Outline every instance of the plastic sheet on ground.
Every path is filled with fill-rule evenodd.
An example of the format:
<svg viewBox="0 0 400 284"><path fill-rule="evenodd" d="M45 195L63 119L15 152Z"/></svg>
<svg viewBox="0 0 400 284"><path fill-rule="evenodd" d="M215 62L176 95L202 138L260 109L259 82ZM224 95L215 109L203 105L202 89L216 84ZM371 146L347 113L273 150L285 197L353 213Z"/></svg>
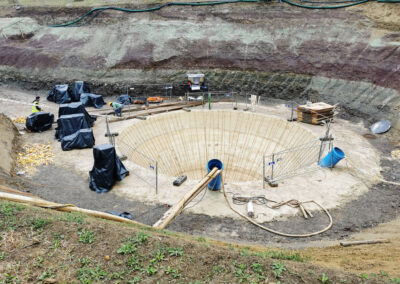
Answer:
<svg viewBox="0 0 400 284"><path fill-rule="evenodd" d="M46 112L35 112L37 113L33 113L26 118L26 122L25 124L27 129L34 132L42 132L46 130L50 129L54 121L54 115L50 113Z"/></svg>
<svg viewBox="0 0 400 284"><path fill-rule="evenodd" d="M69 103L71 102L71 98L68 85L66 84L62 84L64 85L57 85L49 92L47 96L47 100L52 101L59 104Z"/></svg>
<svg viewBox="0 0 400 284"><path fill-rule="evenodd" d="M125 176L129 175L129 173L124 166L117 155L114 146L110 144L103 144L93 148L94 164L93 169L89 173L90 179L89 188L99 193L104 193L110 191L114 185L116 181L121 181Z"/></svg>
<svg viewBox="0 0 400 284"><path fill-rule="evenodd" d="M117 99L117 102L121 104L127 105L128 104L133 104L133 99L127 94L122 94L124 95L120 95Z"/></svg>
<svg viewBox="0 0 400 284"><path fill-rule="evenodd" d="M79 130L73 134L66 136L64 136L61 140L61 146L63 151L66 151L76 149L92 148L95 144L95 140L92 129L81 129Z"/></svg>
<svg viewBox="0 0 400 284"><path fill-rule="evenodd" d="M87 106L92 106L96 108L102 108L105 103L103 98L102 95L98 95L89 93L82 93L80 99L81 103L86 107Z"/></svg>
<svg viewBox="0 0 400 284"><path fill-rule="evenodd" d="M110 212L105 212L116 216L117 216L125 218L130 220L134 220L133 219L132 215L128 212L124 212L108 211Z"/></svg>
<svg viewBox="0 0 400 284"><path fill-rule="evenodd" d="M74 86L71 93L71 97L72 101L76 102L80 101L80 97L82 93L90 93L90 89L88 85L85 82L81 81L76 81L74 84Z"/></svg>
<svg viewBox="0 0 400 284"><path fill-rule="evenodd" d="M60 117L64 115L75 114L80 113L84 114L85 117L91 128L93 126L94 122L96 119L96 117L92 116L87 112L85 108L81 102L75 102L73 103L65 104L61 104L59 107L58 117Z"/></svg>
<svg viewBox="0 0 400 284"><path fill-rule="evenodd" d="M84 114L80 113L78 114L64 115L60 117L57 121L58 126L56 129L56 135L55 133L56 138L60 140L64 138L66 136L73 134L81 129L91 128L90 127L90 126L86 119Z"/></svg>

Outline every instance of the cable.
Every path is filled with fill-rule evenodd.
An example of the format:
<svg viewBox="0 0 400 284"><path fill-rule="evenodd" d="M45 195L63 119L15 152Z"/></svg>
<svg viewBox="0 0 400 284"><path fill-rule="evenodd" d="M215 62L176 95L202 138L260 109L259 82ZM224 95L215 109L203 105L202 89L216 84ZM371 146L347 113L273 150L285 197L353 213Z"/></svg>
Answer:
<svg viewBox="0 0 400 284"><path fill-rule="evenodd" d="M145 9L132 9L116 7L111 6L107 7L102 7L94 8L89 11L88 12L72 21L66 23L60 24L49 25L49 27L66 27L74 25L81 21L92 14L96 13L90 20L97 16L102 12L106 10L112 10L132 13L136 13L151 12L159 10L165 7L172 6L209 6L225 4L238 3L251 3L264 2L267 0L226 0L224 1L218 1L196 2L170 2L157 6Z"/></svg>
<svg viewBox="0 0 400 284"><path fill-rule="evenodd" d="M292 2L288 0L279 0L286 3L290 5L302 8L313 9L333 9L344 8L361 4L365 3L371 1L369 0L363 0L355 2L348 4L333 6L312 6L304 5Z"/></svg>
<svg viewBox="0 0 400 284"><path fill-rule="evenodd" d="M313 200L302 202L295 201L300 204L309 203L313 203L317 205L319 207L325 212L329 219L329 223L328 226L323 229L322 230L306 234L291 234L280 232L264 226L258 223L234 209L230 203L227 197L224 186L223 177L222 172L221 174L221 180L223 193L226 201L231 210L243 218L262 229L267 231L281 236L290 237L295 237L299 238L304 237L308 237L320 234L324 232L325 232L331 228L333 224L333 220L332 217L328 211L321 205L317 202ZM280 203L276 206L282 206L280 205L291 203L293 204L293 200L290 200L283 203Z"/></svg>
<svg viewBox="0 0 400 284"><path fill-rule="evenodd" d="M203 195L200 199L200 200L195 203L196 204L189 206L191 207L186 207L181 211L184 211L190 208L192 208L201 202L205 196L207 191L207 189L202 189L204 190L204 194Z"/></svg>

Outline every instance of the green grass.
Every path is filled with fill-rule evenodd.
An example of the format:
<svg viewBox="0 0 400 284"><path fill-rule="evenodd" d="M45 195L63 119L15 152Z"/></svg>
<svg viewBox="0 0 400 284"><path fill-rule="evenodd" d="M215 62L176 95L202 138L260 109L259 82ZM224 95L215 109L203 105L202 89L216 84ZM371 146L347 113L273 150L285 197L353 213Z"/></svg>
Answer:
<svg viewBox="0 0 400 284"><path fill-rule="evenodd" d="M17 225L17 217L16 219L17 214L25 208L24 206L16 203L8 202L1 202L0 205L0 231L11 231L16 229Z"/></svg>
<svg viewBox="0 0 400 284"><path fill-rule="evenodd" d="M93 231L84 229L85 228L80 228L82 229L78 229L79 241L79 242L83 243L90 244L94 243L95 239L95 233Z"/></svg>
<svg viewBox="0 0 400 284"><path fill-rule="evenodd" d="M86 217L86 216L80 213L74 212L70 213L66 212L62 215L64 216L59 217L58 220L66 222L70 222L74 223L83 224Z"/></svg>
<svg viewBox="0 0 400 284"><path fill-rule="evenodd" d="M52 220L46 219L38 218L40 219L31 219L30 222L31 228L35 231L37 231L42 232L45 227L52 222L50 221Z"/></svg>
<svg viewBox="0 0 400 284"><path fill-rule="evenodd" d="M273 262L273 263L271 267L275 276L277 279L282 277L284 272L287 270L286 267L285 263L277 262Z"/></svg>

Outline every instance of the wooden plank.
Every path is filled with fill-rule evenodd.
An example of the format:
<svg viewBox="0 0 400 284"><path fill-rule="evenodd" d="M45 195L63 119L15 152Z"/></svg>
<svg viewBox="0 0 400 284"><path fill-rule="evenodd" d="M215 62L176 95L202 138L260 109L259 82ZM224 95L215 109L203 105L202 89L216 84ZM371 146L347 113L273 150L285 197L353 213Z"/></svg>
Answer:
<svg viewBox="0 0 400 284"><path fill-rule="evenodd" d="M133 107L129 109L128 107L124 107L124 108L122 111L123 113L130 112L140 111L149 109L160 108L169 106L182 105L186 105L186 103L184 102L169 102L171 103L166 103L151 105L147 106L143 105L137 107ZM114 111L111 109L107 110L107 111L103 109L97 109L99 110L95 110L89 111L89 114L94 115L98 115L98 111L101 115L114 114Z"/></svg>
<svg viewBox="0 0 400 284"><path fill-rule="evenodd" d="M391 240L383 239L378 239L374 240L370 240L354 241L346 241L340 242L340 245L346 247L356 245L374 244L383 243L389 243L390 241Z"/></svg>
<svg viewBox="0 0 400 284"><path fill-rule="evenodd" d="M173 111L182 109L184 108L197 106L201 105L201 102L195 102L191 103L182 105L169 107L167 108L151 110L145 110L141 112L130 116L119 118L114 118L109 120L110 123L124 120L137 118L139 116L144 116L156 114L160 113Z"/></svg>
<svg viewBox="0 0 400 284"><path fill-rule="evenodd" d="M304 112L320 112L333 111L334 107L334 106L328 104L323 102L318 102L308 105L302 105L298 106L298 109Z"/></svg>
<svg viewBox="0 0 400 284"><path fill-rule="evenodd" d="M192 189L184 195L185 196L181 199L173 206L166 212L164 214L161 219L160 219L152 226L159 229L164 229L175 217L179 215L184 208L188 204L212 181L212 179L223 171L215 167Z"/></svg>

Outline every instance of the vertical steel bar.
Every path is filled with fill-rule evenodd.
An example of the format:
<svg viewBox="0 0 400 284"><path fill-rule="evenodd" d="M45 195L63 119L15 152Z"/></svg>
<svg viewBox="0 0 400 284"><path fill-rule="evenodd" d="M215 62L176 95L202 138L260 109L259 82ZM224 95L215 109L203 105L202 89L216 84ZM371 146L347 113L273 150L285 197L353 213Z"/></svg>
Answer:
<svg viewBox="0 0 400 284"><path fill-rule="evenodd" d="M158 162L156 161L155 165L156 175L155 173L156 181L156 194L158 194Z"/></svg>
<svg viewBox="0 0 400 284"><path fill-rule="evenodd" d="M272 156L272 160L271 171L271 181L273 181L274 168L275 160L274 159L275 155L273 152Z"/></svg>
<svg viewBox="0 0 400 284"><path fill-rule="evenodd" d="M263 189L265 189L265 155L263 155L263 173L262 177L263 181Z"/></svg>

